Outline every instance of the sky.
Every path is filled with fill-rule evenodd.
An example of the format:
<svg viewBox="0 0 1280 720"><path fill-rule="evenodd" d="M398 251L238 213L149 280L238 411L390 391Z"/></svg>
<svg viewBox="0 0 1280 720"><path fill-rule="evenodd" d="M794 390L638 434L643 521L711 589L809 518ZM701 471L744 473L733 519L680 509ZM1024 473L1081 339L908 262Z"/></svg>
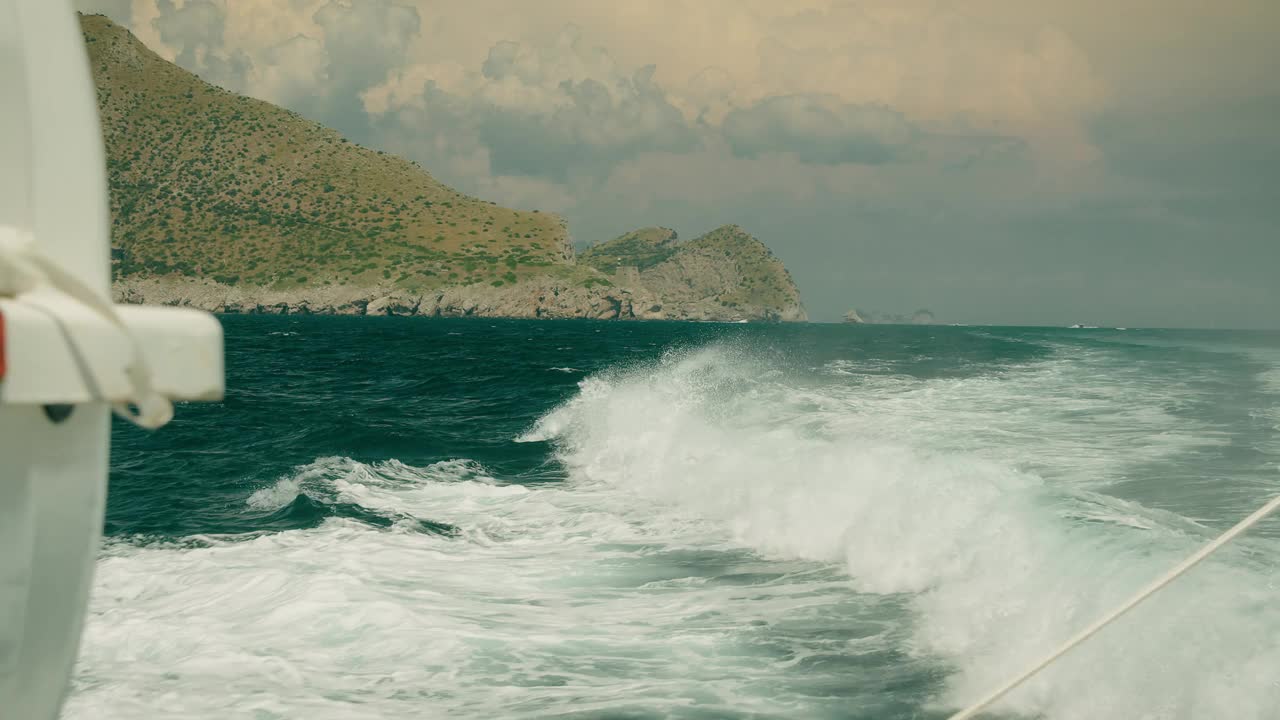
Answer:
<svg viewBox="0 0 1280 720"><path fill-rule="evenodd" d="M1042 0L866 0L194 0L75 0L79 10L106 13L160 54L215 84L278 104L337 129L355 141L418 161L444 183L503 204L564 214L577 245L606 240L639 226L664 225L688 239L727 222L739 224L768 244L790 269L813 320L836 320L850 307L895 314L930 308L941 322L980 324L1088 324L1145 327L1280 328L1280 42L1280 3L1273 0Z"/></svg>

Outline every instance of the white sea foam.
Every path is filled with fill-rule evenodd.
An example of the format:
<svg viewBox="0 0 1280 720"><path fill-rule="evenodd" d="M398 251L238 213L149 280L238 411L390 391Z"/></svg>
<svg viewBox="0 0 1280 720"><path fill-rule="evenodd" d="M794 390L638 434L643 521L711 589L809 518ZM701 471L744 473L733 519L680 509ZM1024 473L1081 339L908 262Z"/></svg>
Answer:
<svg viewBox="0 0 1280 720"><path fill-rule="evenodd" d="M335 518L316 528L178 547L114 542L102 560L69 718L191 717L356 718L608 716L646 711L658 715L801 717L884 707L885 688L911 678L941 706L961 705L1048 649L1160 572L1208 536L1198 523L1099 492L1143 463L1172 460L1224 442L1212 426L1194 424L1174 410L1195 389L1114 368L1102 374L1105 356L1051 360L989 376L930 381L865 373L848 364L819 383L722 347L670 356L657 366L586 378L574 399L546 415L522 440L554 442L572 480L563 485L507 486L474 462L459 460L418 469L393 461L369 465L339 457L319 459L247 498L253 509L282 508L299 494L456 525L458 538L423 534L403 522L385 530ZM1005 709L1052 718L1269 718L1280 701L1280 616L1274 542L1256 539L1208 564L1010 699Z"/></svg>
<svg viewBox="0 0 1280 720"><path fill-rule="evenodd" d="M280 508L302 492L322 501L349 502L457 525L462 535L454 539L416 532L403 523L385 531L335 518L314 529L262 535L250 539L204 538L195 546L110 544L102 561L68 718L221 717L316 718L541 717L552 711L603 712L642 707L652 712L677 711L691 703L714 715L730 710L784 716L800 702L777 679L779 669L823 651L824 640L796 640L776 653L756 646L780 617L821 619L830 607L832 629L855 624L862 641L875 645L884 623L836 613L849 596L845 581L813 563L764 563L735 548L717 523L680 513L650 514L625 492L495 484L474 462L456 461L416 469L394 461L369 465L337 457L319 459L247 500L256 509ZM689 565L695 558L708 558L734 577L762 576L745 594L740 582L719 582Z"/></svg>
<svg viewBox="0 0 1280 720"><path fill-rule="evenodd" d="M1280 367L1274 367L1260 373L1259 378L1268 392L1275 394L1280 395Z"/></svg>
<svg viewBox="0 0 1280 720"><path fill-rule="evenodd" d="M1256 375L1261 392L1267 396L1268 401L1262 403L1254 415L1270 426L1273 432L1270 438L1262 443L1260 449L1274 457L1280 458L1280 349L1274 347L1263 349L1254 347L1245 349L1246 354L1253 360L1263 365L1264 369ZM1280 471L1280 461L1275 467Z"/></svg>
<svg viewBox="0 0 1280 720"><path fill-rule="evenodd" d="M1205 539L1193 523L1119 501L1103 501L1068 484L1049 486L1039 477L1004 464L1001 447L1065 480L1090 480L1102 466L1125 466L1130 454L1164 456L1221 441L1164 413L1130 411L1132 386L1106 387L1053 362L1007 377L924 383L901 380L910 387L863 384L856 402L843 393L752 382L759 373L748 361L714 350L671 359L652 372L586 381L579 396L547 417L527 438L559 438L565 459L583 484L600 483L721 522L741 544L769 556L842 563L859 591L912 594L917 619L911 647L918 653L950 659L956 669L942 702L960 705L1059 642ZM1009 708L1056 718L1131 717L1267 717L1280 699L1280 689L1268 667L1280 666L1280 611L1266 601L1275 592L1275 564L1252 567L1237 553L1195 575L1013 698ZM1092 439L1099 457L1086 476L1071 470L1072 414L1084 433L1116 429L1117 437ZM957 444L964 436L984 438L983 452L961 453ZM1049 435L1040 443L1032 430ZM1019 421L1028 432L1012 432Z"/></svg>

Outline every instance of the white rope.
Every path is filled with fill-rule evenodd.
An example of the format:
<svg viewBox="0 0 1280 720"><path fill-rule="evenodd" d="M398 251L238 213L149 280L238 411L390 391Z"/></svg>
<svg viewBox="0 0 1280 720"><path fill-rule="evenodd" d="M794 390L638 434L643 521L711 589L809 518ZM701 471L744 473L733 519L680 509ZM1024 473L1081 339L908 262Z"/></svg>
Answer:
<svg viewBox="0 0 1280 720"><path fill-rule="evenodd" d="M966 720L972 718L1057 660L1065 654L1131 610L1270 514L1280 508L1280 496L1277 496L1249 516L1186 559L1117 608L1081 631L1059 648L1039 662L969 707L951 716L948 720Z"/></svg>
<svg viewBox="0 0 1280 720"><path fill-rule="evenodd" d="M17 296L44 284L51 286L90 308L116 326L129 341L133 351L132 362L124 369L131 388L129 401L111 404L115 414L141 427L152 429L162 426L172 419L173 413L172 403L152 388L150 368L146 362L137 340L116 311L113 304L37 250L32 243L20 241L10 233L0 233L0 296Z"/></svg>

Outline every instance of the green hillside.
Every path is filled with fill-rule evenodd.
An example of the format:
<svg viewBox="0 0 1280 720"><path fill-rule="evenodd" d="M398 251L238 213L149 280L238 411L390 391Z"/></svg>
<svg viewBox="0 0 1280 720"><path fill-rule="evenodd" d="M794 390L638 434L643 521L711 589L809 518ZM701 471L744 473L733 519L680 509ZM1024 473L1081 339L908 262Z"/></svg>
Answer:
<svg viewBox="0 0 1280 720"><path fill-rule="evenodd" d="M113 221L114 274L118 278L172 277L209 278L230 285L246 284L284 288L323 285L392 285L409 289L480 283L501 286L533 273L576 275L563 222L557 215L512 210L459 193L434 179L416 164L348 142L337 133L274 105L222 90L152 53L128 31L100 15L80 18L97 87L107 153Z"/></svg>
<svg viewBox="0 0 1280 720"><path fill-rule="evenodd" d="M664 261L674 255L679 247L676 232L667 228L651 227L632 231L612 240L594 245L579 253L577 262L588 265L613 276L619 266L629 266L644 270Z"/></svg>

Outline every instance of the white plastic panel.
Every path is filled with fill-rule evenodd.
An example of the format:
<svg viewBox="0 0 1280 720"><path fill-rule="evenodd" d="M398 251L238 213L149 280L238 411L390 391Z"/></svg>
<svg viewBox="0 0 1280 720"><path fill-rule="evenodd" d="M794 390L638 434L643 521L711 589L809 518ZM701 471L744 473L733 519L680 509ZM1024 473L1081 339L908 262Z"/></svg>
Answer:
<svg viewBox="0 0 1280 720"><path fill-rule="evenodd" d="M25 72L32 150L32 229L42 252L101 295L109 298L110 270L110 228L104 151L95 90L89 70L87 52L77 18L67 0L17 0L18 27L24 40L32 44L26 50ZM3 5L13 0L0 0Z"/></svg>
<svg viewBox="0 0 1280 720"><path fill-rule="evenodd" d="M21 301L0 299L0 311L3 315L7 371L0 385L0 404L69 404L97 401L123 402L132 399L126 368L133 362L134 348L130 338L100 314L50 289L22 295ZM214 317L201 311L166 307L122 306L117 308L152 372L152 387L172 400L217 400L223 396L222 328Z"/></svg>
<svg viewBox="0 0 1280 720"><path fill-rule="evenodd" d="M222 400L224 392L224 363L222 327L215 317L202 311L170 307L136 306L117 306L117 311L130 329L151 369L153 387L171 400L209 401Z"/></svg>
<svg viewBox="0 0 1280 720"><path fill-rule="evenodd" d="M0 548L0 719L54 720L76 657L99 540L104 507L109 428L107 405L100 403L77 406L69 418L54 426L37 406L0 406L0 439L5 461L0 473L0 536L6 544Z"/></svg>
<svg viewBox="0 0 1280 720"><path fill-rule="evenodd" d="M30 138L26 103L21 100L26 94L25 64L15 6L7 0L0 0L0 170L0 226L12 228L28 240L30 233Z"/></svg>

